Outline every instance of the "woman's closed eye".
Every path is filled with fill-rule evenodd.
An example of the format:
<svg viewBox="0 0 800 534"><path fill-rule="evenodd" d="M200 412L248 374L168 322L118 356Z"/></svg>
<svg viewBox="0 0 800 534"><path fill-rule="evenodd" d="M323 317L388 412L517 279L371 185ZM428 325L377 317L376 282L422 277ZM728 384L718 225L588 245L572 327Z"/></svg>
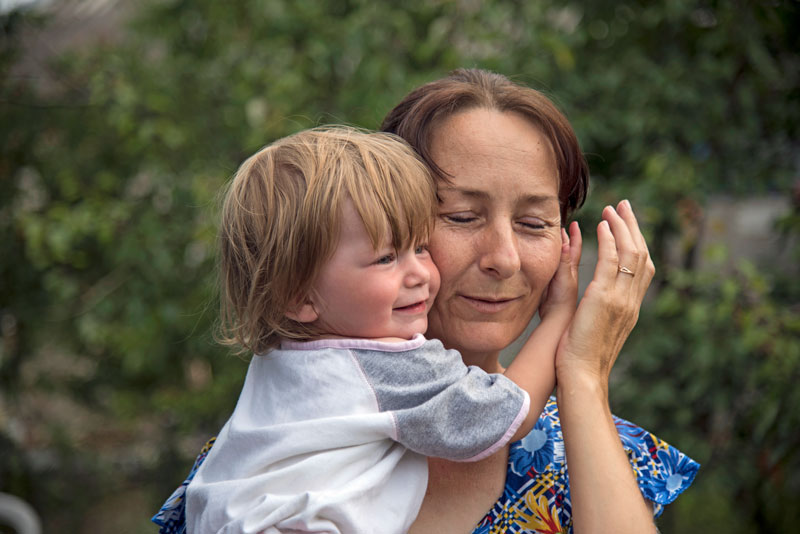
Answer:
<svg viewBox="0 0 800 534"><path fill-rule="evenodd" d="M526 217L518 221L518 224L525 228L525 229L538 230L544 229L552 225L551 224L541 219L534 217Z"/></svg>
<svg viewBox="0 0 800 534"><path fill-rule="evenodd" d="M448 213L439 215L446 221L455 224L468 224L477 220L478 218L474 213L470 212L459 212L455 213Z"/></svg>

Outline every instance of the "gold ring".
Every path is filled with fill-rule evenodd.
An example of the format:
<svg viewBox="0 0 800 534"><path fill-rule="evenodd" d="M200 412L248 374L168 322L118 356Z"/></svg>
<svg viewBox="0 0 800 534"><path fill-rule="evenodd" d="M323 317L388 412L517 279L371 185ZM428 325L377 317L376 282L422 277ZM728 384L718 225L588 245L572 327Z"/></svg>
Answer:
<svg viewBox="0 0 800 534"><path fill-rule="evenodd" d="M626 267L622 266L619 266L618 269L619 272L630 275L634 275L634 272Z"/></svg>

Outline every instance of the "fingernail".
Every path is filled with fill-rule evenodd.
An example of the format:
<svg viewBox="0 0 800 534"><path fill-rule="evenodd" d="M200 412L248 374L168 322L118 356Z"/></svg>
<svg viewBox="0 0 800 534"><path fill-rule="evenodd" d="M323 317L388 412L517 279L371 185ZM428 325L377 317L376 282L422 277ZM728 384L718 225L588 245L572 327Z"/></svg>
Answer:
<svg viewBox="0 0 800 534"><path fill-rule="evenodd" d="M623 199L623 204L629 209L631 209L631 207L630 203L626 198L624 201Z"/></svg>

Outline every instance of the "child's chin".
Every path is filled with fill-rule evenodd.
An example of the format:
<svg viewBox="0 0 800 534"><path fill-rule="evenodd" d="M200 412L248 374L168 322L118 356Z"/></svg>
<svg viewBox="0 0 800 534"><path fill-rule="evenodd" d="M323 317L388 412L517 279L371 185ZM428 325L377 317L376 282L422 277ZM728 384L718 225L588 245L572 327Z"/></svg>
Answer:
<svg viewBox="0 0 800 534"><path fill-rule="evenodd" d="M427 318L419 323L420 324L415 324L410 334L409 338L412 338L418 334L424 335L427 329L428 324L427 323Z"/></svg>

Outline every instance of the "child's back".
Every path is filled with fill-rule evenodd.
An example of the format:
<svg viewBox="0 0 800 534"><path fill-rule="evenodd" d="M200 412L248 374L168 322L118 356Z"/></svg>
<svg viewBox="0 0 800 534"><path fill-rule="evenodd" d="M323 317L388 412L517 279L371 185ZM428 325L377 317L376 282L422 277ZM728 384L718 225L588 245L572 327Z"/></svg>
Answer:
<svg viewBox="0 0 800 534"><path fill-rule="evenodd" d="M427 463L424 455L407 449L407 445L424 454L460 459L488 455L500 448L496 437L520 424L527 410L527 398L508 381L464 367L457 351L444 352L439 342L418 336L410 341L395 343L364 340L329 340L289 344L264 356L256 356L251 363L239 403L188 491L189 532L213 532L222 524L232 532L295 531L406 533L420 506L427 483ZM465 440L463 430L478 414L467 412L462 399L482 394L487 417L480 433Z"/></svg>

